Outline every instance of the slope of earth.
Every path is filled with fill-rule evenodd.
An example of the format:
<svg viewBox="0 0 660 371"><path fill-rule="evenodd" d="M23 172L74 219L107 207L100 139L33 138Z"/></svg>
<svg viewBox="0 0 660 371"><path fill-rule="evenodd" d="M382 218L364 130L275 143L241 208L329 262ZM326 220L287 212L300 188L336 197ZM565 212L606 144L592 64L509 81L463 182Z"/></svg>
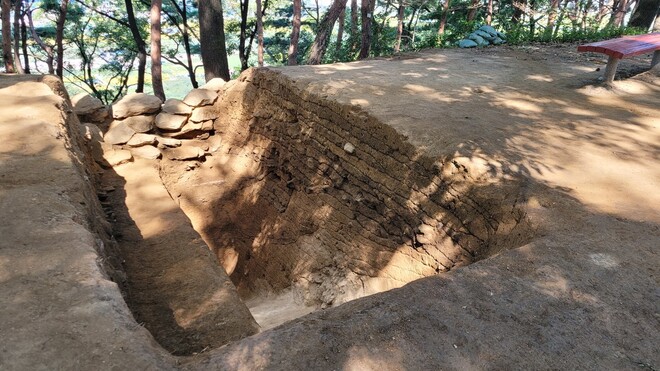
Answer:
<svg viewBox="0 0 660 371"><path fill-rule="evenodd" d="M135 322L116 283L122 280L119 262L111 257L117 252L93 187L95 177L84 154L78 119L73 114L61 81L53 77L30 76L24 77L0 76L0 83L0 232L0 360L0 370L135 369L170 369L174 360L158 346L149 333Z"/></svg>
<svg viewBox="0 0 660 371"><path fill-rule="evenodd" d="M359 105L369 114L398 131L429 156L449 159L473 178L495 183L507 180L526 183L525 211L537 228L535 239L526 245L446 274L419 280L400 289L367 297L310 315L198 357L187 366L199 370L210 366L231 369L339 369L480 369L505 368L656 369L660 363L656 345L660 342L660 317L658 279L660 224L660 78L649 72L624 81L616 81L612 89L596 86L604 58L596 55L577 55L570 46L473 50L430 51L391 60L373 60L347 64L285 68L277 70L301 90L343 104ZM649 56L625 62L622 72L641 71L650 64ZM362 143L352 143L359 152Z"/></svg>

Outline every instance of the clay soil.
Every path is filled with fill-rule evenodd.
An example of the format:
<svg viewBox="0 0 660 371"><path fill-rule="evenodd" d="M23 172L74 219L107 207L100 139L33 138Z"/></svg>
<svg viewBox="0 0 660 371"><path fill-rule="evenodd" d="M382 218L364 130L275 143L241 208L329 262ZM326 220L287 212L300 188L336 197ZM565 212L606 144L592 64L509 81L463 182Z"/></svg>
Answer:
<svg viewBox="0 0 660 371"><path fill-rule="evenodd" d="M660 256L660 77L648 70L649 55L622 61L618 81L608 88L598 83L606 58L596 54L577 54L573 45L522 47L502 47L479 50L433 50L391 58L335 65L278 69L300 88L345 104L360 105L366 112L405 135L411 143L433 157L448 158L475 180L492 184L505 181L521 184L525 190L524 209L535 230L532 242L450 272L418 280L401 288L366 297L308 315L228 345L190 357L174 359L150 340L138 326L135 334L122 330L120 340L112 340L112 323L130 323L128 318L103 317L103 328L92 320L115 309L102 307L90 313L89 330L72 325L76 312L57 323L52 313L69 313L70 303L100 300L89 293L66 290L67 281L54 288L67 293L66 301L53 297L46 306L34 285L55 275L53 270L35 271L37 249L23 265L24 256L9 249L29 233L22 227L3 228L0 261L1 296L18 298L21 292L35 293L12 301L3 300L0 312L0 339L12 332L11 342L0 345L0 369L44 368L50 361L64 369L98 366L108 368L265 369L392 369L660 369ZM18 165L5 161L0 186L24 198L10 175ZM46 173L51 166L25 160L20 167L30 167L34 173ZM0 226L15 226L16 212L0 213ZM64 249L47 259L65 262L71 253ZM138 223L127 222L134 237L145 236ZM51 327L26 325L43 316ZM137 210L151 206L128 196ZM130 357L124 355L120 342L130 344ZM0 192L0 205L10 205L10 198L4 197ZM9 91L17 102L30 99ZM74 343L79 355L66 357ZM68 342L57 341L64 333ZM120 196L115 207L123 208Z"/></svg>

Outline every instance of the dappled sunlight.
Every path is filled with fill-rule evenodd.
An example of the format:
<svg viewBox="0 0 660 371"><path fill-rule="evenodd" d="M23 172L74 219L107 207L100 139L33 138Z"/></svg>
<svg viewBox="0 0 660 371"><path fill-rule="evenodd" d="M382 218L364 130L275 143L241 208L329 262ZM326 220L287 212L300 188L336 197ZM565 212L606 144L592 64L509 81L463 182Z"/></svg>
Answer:
<svg viewBox="0 0 660 371"><path fill-rule="evenodd" d="M449 95L428 87L422 85L412 84L406 84L402 87L410 94L419 95L428 100L441 102L448 103L456 102L459 100L457 98L453 98Z"/></svg>
<svg viewBox="0 0 660 371"><path fill-rule="evenodd" d="M346 358L343 365L342 370L349 371L378 370L393 370L406 369L406 363L400 349L396 345L397 339L393 338L391 344L379 344L371 348L369 344L361 345L354 345L347 350Z"/></svg>
<svg viewBox="0 0 660 371"><path fill-rule="evenodd" d="M543 75L535 74L533 75L529 75L528 74L527 79L536 81L545 82L553 82L554 80L551 76L547 75Z"/></svg>

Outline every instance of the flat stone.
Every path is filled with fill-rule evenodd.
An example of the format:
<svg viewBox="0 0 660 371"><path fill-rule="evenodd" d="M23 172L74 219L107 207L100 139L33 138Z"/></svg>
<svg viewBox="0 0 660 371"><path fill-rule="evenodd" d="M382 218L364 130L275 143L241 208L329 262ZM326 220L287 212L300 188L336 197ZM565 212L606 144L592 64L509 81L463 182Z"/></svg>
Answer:
<svg viewBox="0 0 660 371"><path fill-rule="evenodd" d="M192 113L192 108L179 99L172 98L166 100L162 107L162 112L171 114L180 115L188 115Z"/></svg>
<svg viewBox="0 0 660 371"><path fill-rule="evenodd" d="M205 106L203 107L198 107L194 109L190 118L190 121L195 122L200 122L210 120L214 120L218 118L219 114L217 110L214 106Z"/></svg>
<svg viewBox="0 0 660 371"><path fill-rule="evenodd" d="M159 147L163 148L166 147L178 147L182 145L182 144L181 140L170 138L160 137L156 137Z"/></svg>
<svg viewBox="0 0 660 371"><path fill-rule="evenodd" d="M92 113L100 109L104 109L106 108L102 101L95 97L89 94L85 93L79 93L72 97L71 100L73 106L74 112L78 115L87 115Z"/></svg>
<svg viewBox="0 0 660 371"><path fill-rule="evenodd" d="M132 161L133 157L130 151L126 150L119 150L111 149L104 152L103 156L104 158L110 166L115 166Z"/></svg>
<svg viewBox="0 0 660 371"><path fill-rule="evenodd" d="M202 89L194 89L189 92L183 100L184 103L192 107L196 107L214 104L218 97L218 93L212 90Z"/></svg>
<svg viewBox="0 0 660 371"><path fill-rule="evenodd" d="M140 115L128 117L121 121L123 121L136 132L139 133L144 133L148 132L153 129L154 124L155 120L155 115Z"/></svg>
<svg viewBox="0 0 660 371"><path fill-rule="evenodd" d="M113 121L108 130L105 134L103 139L106 143L111 144L123 144L129 141L136 132L128 126L125 122L119 121Z"/></svg>
<svg viewBox="0 0 660 371"><path fill-rule="evenodd" d="M113 114L113 118L120 119L128 117L153 113L160 111L162 102L158 97L142 93L133 93L125 96L118 102L112 106Z"/></svg>
<svg viewBox="0 0 660 371"><path fill-rule="evenodd" d="M164 155L169 159L182 161L187 160L192 160L201 158L205 156L205 152L201 149L197 147L189 146L180 147L171 149L164 151Z"/></svg>
<svg viewBox="0 0 660 371"><path fill-rule="evenodd" d="M157 159L161 157L161 153L159 149L153 146L149 145L138 147L129 149L133 156L137 158L152 159Z"/></svg>
<svg viewBox="0 0 660 371"><path fill-rule="evenodd" d="M226 81L221 78L213 78L200 87L200 89L212 90L217 92L223 89L223 88L226 83Z"/></svg>
<svg viewBox="0 0 660 371"><path fill-rule="evenodd" d="M174 132L165 132L161 133L161 135L172 138L184 138L188 139L193 138L202 133L200 132L208 132L213 130L213 123L212 119L207 121L197 123L189 122L180 129L180 131Z"/></svg>
<svg viewBox="0 0 660 371"><path fill-rule="evenodd" d="M220 135L213 135L207 140L209 147L209 152L214 153L219 151L222 147L222 139Z"/></svg>
<svg viewBox="0 0 660 371"><path fill-rule="evenodd" d="M155 125L160 129L167 130L179 130L185 125L188 120L187 116L176 115L167 113L161 113L156 116L156 121Z"/></svg>
<svg viewBox="0 0 660 371"><path fill-rule="evenodd" d="M156 144L157 140L157 139L155 135L139 133L136 133L127 143L127 145L133 147L137 147Z"/></svg>
<svg viewBox="0 0 660 371"><path fill-rule="evenodd" d="M94 123L103 123L109 116L109 111L106 105L105 105L97 98L86 93L81 93L76 95L72 98L72 102L74 111L81 121L86 121Z"/></svg>

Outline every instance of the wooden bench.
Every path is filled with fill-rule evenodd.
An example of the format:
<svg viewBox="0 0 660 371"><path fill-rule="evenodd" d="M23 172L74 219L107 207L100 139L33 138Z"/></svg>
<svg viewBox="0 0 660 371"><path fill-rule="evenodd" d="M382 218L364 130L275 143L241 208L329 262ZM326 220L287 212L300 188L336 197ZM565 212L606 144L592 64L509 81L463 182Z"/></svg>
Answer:
<svg viewBox="0 0 660 371"><path fill-rule="evenodd" d="M643 54L654 52L651 64L651 69L660 62L660 33L652 33L643 35L629 36L577 46L579 52L594 52L606 54L609 58L605 71L604 79L608 83L612 82L619 62L621 59Z"/></svg>

